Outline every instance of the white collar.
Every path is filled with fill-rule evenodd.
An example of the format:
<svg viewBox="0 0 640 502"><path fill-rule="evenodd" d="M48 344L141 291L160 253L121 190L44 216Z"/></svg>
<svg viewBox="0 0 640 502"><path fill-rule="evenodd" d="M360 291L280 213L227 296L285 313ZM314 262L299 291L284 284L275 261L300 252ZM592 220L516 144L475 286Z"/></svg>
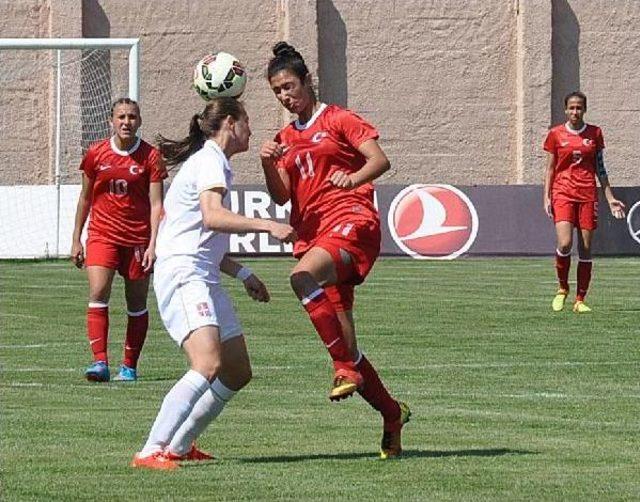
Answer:
<svg viewBox="0 0 640 502"><path fill-rule="evenodd" d="M231 171L231 167L229 161L224 152L221 148L217 143L217 142L212 139L205 140L204 147L211 148L220 154L224 160L223 165L225 170Z"/></svg>
<svg viewBox="0 0 640 502"><path fill-rule="evenodd" d="M570 133L576 135L578 135L585 131L587 127L587 123L585 122L582 127L578 130L575 130L570 127L567 121L564 125L565 125L565 129Z"/></svg>
<svg viewBox="0 0 640 502"><path fill-rule="evenodd" d="M113 152L121 156L128 156L135 152L139 147L141 142L141 138L137 138L133 146L128 150L121 150L116 146L114 136L112 136L110 140L110 145Z"/></svg>
<svg viewBox="0 0 640 502"><path fill-rule="evenodd" d="M307 122L303 124L297 118L294 125L297 130L305 130L312 126L315 121L320 114L324 111L327 106L325 103L321 103L320 107L318 109Z"/></svg>

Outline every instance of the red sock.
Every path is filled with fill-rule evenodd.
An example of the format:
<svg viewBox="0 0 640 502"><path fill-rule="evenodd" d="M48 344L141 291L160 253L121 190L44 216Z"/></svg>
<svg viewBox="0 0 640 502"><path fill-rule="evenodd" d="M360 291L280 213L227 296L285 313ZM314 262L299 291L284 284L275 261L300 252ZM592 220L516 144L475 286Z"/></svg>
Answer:
<svg viewBox="0 0 640 502"><path fill-rule="evenodd" d="M561 255L557 249L556 252L556 267L557 275L559 282L559 288L565 291L569 291L569 285L568 281L570 265L571 261L571 255L569 254L565 256Z"/></svg>
<svg viewBox="0 0 640 502"><path fill-rule="evenodd" d="M589 259L588 261L579 260L577 270L577 288L576 301L583 301L587 293L589 286L591 278L592 272L592 263Z"/></svg>
<svg viewBox="0 0 640 502"><path fill-rule="evenodd" d="M382 414L384 422L384 429L387 431L393 431L399 429L400 408L396 400L391 397L381 380L377 372L363 354L356 367L363 377L364 381L363 387L357 391L371 406Z"/></svg>
<svg viewBox="0 0 640 502"><path fill-rule="evenodd" d="M124 357L123 364L131 368L136 368L138 360L146 338L149 322L148 310L144 309L142 312L128 313L128 319L124 351Z"/></svg>
<svg viewBox="0 0 640 502"><path fill-rule="evenodd" d="M328 298L323 289L318 289L302 300L303 305L309 316L317 332L324 343L333 361L334 367L336 370L340 369L355 370L355 366L343 337L342 329L334 307Z"/></svg>
<svg viewBox="0 0 640 502"><path fill-rule="evenodd" d="M87 333L94 361L103 361L108 364L107 343L109 327L109 320L108 305L96 302L90 304L87 310Z"/></svg>

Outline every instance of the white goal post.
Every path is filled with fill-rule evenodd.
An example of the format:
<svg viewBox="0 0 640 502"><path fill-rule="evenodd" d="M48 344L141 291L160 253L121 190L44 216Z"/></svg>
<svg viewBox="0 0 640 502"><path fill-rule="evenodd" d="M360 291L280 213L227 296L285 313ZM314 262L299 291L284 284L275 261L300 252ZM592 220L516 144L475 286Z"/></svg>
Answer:
<svg viewBox="0 0 640 502"><path fill-rule="evenodd" d="M102 139L95 135L105 135L109 103L116 98L127 96L134 100L139 101L140 42L138 38L59 38L0 38L0 66L3 70L0 80L4 95L0 99L0 216L3 220L3 229L0 236L0 258L24 258L57 257L67 255L73 216L79 188L78 161L88 142ZM32 131L16 131L16 118L42 115L40 127L34 126ZM23 174L16 174L16 163L28 164L23 168L43 170L29 179ZM28 134L41 142L34 147L29 144ZM14 51L37 51L27 56L19 56ZM20 213L34 212L42 212L27 218ZM40 148L39 156L29 150ZM115 49L121 56L111 56ZM44 81L39 87L36 79ZM129 52L124 62L124 51Z"/></svg>
<svg viewBox="0 0 640 502"><path fill-rule="evenodd" d="M60 55L60 50L67 49L93 49L120 48L129 49L129 97L137 102L139 95L139 38L114 39L106 38L63 38L59 39L51 38L0 38L0 50L12 49L17 50L54 49L58 51L58 56ZM60 58L58 57L58 63L57 68L59 81L60 69Z"/></svg>

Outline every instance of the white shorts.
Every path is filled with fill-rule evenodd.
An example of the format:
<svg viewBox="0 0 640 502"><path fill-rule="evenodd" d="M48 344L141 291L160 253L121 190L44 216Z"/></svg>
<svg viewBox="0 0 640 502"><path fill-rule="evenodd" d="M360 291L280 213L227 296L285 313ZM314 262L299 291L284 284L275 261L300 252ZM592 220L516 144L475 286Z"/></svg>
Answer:
<svg viewBox="0 0 640 502"><path fill-rule="evenodd" d="M181 346L187 337L195 330L204 326L215 326L219 328L221 341L224 342L234 337L242 335L242 328L236 314L231 301L227 294L220 285L197 280L182 282L177 274L167 273L154 274L154 287L160 315L165 326L171 337Z"/></svg>

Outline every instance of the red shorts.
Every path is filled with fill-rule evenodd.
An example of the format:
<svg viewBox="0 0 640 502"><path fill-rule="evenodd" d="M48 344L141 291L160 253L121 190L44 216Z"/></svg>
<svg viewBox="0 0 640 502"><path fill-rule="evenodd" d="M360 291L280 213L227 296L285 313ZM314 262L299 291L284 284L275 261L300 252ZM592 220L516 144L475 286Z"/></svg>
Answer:
<svg viewBox="0 0 640 502"><path fill-rule="evenodd" d="M597 202L580 202L560 199L553 201L552 206L554 218L554 222L566 221L570 222L576 227L585 230L595 230L597 227Z"/></svg>
<svg viewBox="0 0 640 502"><path fill-rule="evenodd" d="M379 254L381 237L380 228L377 222L356 222L339 224L326 234L320 237L314 242L314 246L324 249L330 253L336 267L338 283L333 286L325 287L325 291L330 300L338 311L348 311L352 310L354 299L354 286L363 282L373 266ZM345 251L351 258L350 263L344 263L344 256Z"/></svg>
<svg viewBox="0 0 640 502"><path fill-rule="evenodd" d="M142 260L146 249L146 245L142 245L129 247L97 240L88 239L86 245L86 251L85 266L101 266L112 269L117 270L121 276L126 279L135 280L143 279L149 276L152 271L144 272L142 265Z"/></svg>

